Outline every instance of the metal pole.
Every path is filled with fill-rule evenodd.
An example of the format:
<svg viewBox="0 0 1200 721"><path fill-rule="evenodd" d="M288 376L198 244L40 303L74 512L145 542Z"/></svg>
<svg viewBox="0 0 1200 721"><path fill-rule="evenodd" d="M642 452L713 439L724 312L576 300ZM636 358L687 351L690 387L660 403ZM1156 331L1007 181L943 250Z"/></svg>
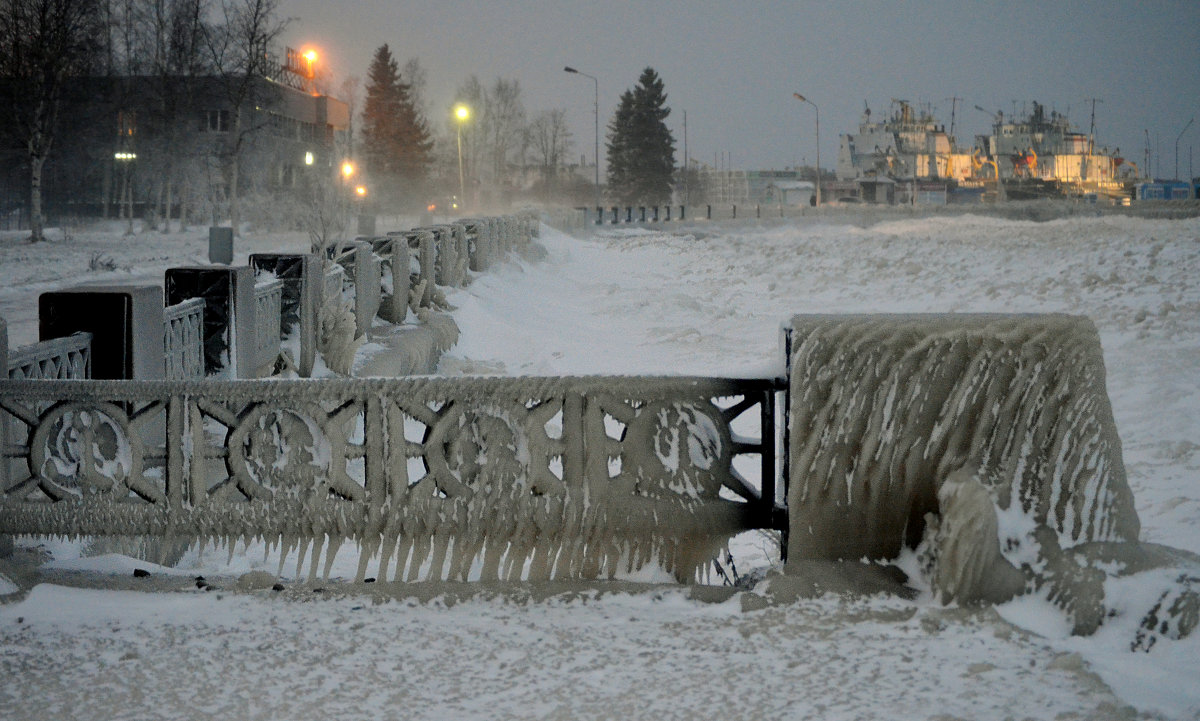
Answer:
<svg viewBox="0 0 1200 721"><path fill-rule="evenodd" d="M599 150L599 124L598 101L598 79L594 76L576 69L570 66L565 66L564 71L568 73L580 75L592 79L594 84L594 110L595 136L594 147L595 169L595 183L596 205L600 207Z"/></svg>
<svg viewBox="0 0 1200 721"><path fill-rule="evenodd" d="M1180 180L1179 171L1179 142L1182 137L1190 127L1194 121L1194 117L1188 120L1188 122L1178 136L1175 142L1175 174L1174 176L1176 180Z"/></svg>
<svg viewBox="0 0 1200 721"><path fill-rule="evenodd" d="M464 176L461 134L462 121L460 119L457 124L457 138L458 160L458 165L460 184L460 200L464 212L466 208L465 183Z"/></svg>
<svg viewBox="0 0 1200 721"><path fill-rule="evenodd" d="M820 154L819 131L819 108L815 103L799 93L793 93L794 97L799 100L813 106L816 115L815 130L817 146L816 157L816 190L815 199L818 206L821 204L821 171Z"/></svg>

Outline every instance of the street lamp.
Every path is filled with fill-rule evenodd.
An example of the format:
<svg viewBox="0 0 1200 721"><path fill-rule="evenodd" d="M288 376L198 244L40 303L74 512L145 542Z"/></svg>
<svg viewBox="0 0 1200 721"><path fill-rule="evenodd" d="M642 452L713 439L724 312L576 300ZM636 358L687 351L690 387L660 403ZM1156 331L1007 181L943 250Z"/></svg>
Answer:
<svg viewBox="0 0 1200 721"><path fill-rule="evenodd" d="M348 180L350 177L354 175L356 169L352 161L346 159L341 166L341 171L344 178Z"/></svg>
<svg viewBox="0 0 1200 721"><path fill-rule="evenodd" d="M470 117L470 108L464 104L457 104L454 109L454 114L457 121L457 137L458 165L460 185L460 194L459 198L463 208L466 206L465 185L462 146L462 126Z"/></svg>
<svg viewBox="0 0 1200 721"><path fill-rule="evenodd" d="M793 93L794 97L802 102L805 102L813 106L816 115L815 130L817 148L816 151L816 194L815 199L818 206L821 204L821 173L820 154L819 131L819 109L817 105L799 93Z"/></svg>
<svg viewBox="0 0 1200 721"><path fill-rule="evenodd" d="M580 75L592 79L594 83L594 109L595 131L595 182L596 204L598 209L600 205L599 157L598 159L599 139L598 104L598 79L594 76L580 71L567 65L563 70L568 73Z"/></svg>
<svg viewBox="0 0 1200 721"><path fill-rule="evenodd" d="M316 93L315 71L315 64L318 58L318 53L313 49L308 49L302 56L306 63L304 70L304 76L307 81L307 91L315 95Z"/></svg>

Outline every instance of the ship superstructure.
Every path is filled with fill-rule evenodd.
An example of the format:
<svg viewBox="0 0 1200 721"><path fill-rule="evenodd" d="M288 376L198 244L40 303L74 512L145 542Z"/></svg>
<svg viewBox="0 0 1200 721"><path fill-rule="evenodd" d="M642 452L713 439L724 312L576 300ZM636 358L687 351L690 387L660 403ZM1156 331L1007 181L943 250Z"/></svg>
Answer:
<svg viewBox="0 0 1200 721"><path fill-rule="evenodd" d="M893 100L890 114L881 121L873 121L869 107L865 109L857 134L843 134L840 139L837 172L839 180L854 180L862 178L880 178L930 180L941 179L965 180L974 174L970 153L959 150L953 135L947 133L943 124L939 123L928 109L917 110L906 100Z"/></svg>
<svg viewBox="0 0 1200 721"><path fill-rule="evenodd" d="M1102 192L1120 187L1119 176L1128 172L1121 169L1126 163L1117 150L1112 152L1105 148L1096 149L1093 137L1074 128L1065 115L1052 110L1047 114L1045 107L1034 101L1031 111L1024 118L1006 120L1002 111L995 114L991 135L976 135L977 165L983 160L993 160L1002 180L1032 179L1062 183L1065 187ZM1137 167L1129 162L1133 176L1137 174Z"/></svg>

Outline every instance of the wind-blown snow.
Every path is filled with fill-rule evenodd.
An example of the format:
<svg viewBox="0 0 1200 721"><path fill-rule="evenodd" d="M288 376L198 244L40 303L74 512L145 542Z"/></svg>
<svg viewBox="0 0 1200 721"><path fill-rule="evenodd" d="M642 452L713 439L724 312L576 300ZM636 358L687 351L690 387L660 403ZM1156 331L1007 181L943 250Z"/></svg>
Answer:
<svg viewBox="0 0 1200 721"><path fill-rule="evenodd" d="M1142 575L1108 582L1105 595L1119 611L1093 637L1073 638L1061 612L1046 599L1027 595L992 612L943 608L930 597L848 601L832 595L745 613L738 599L707 606L676 589L557 598L528 604L483 593L461 602L372 601L367 595L317 600L321 594L132 593L39 585L24 600L0 607L0 702L6 718L182 718L220 714L244 718L973 718L1200 717L1200 638L1160 639L1148 652L1128 650L1142 613L1173 578ZM1200 222L1081 217L1042 223L968 217L908 218L866 226L831 218L783 227L610 232L580 241L543 228L541 260L511 259L446 295L463 335L439 367L443 374L663 373L759 376L781 372L780 324L797 313L956 312L1064 312L1092 317L1101 336L1110 397L1144 541L1200 551ZM203 255L203 237L77 233L75 240L32 249L7 235L0 240L0 306L17 346L35 340L36 293L89 278L161 277L161 266L192 264ZM252 553L190 553L181 565L188 572L213 577L277 564ZM739 572L762 562L761 536L750 536L737 548ZM135 270L88 274L88 256L101 250ZM341 550L333 574L352 578L357 563L351 548ZM275 249L290 239L250 237L238 251ZM297 235L290 251L308 245Z"/></svg>

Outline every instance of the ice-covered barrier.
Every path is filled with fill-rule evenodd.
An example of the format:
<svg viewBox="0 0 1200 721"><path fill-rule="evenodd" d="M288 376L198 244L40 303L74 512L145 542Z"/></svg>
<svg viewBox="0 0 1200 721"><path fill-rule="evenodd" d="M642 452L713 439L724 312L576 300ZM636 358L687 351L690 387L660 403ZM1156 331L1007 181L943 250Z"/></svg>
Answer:
<svg viewBox="0 0 1200 721"><path fill-rule="evenodd" d="M327 563L344 539L363 547L360 579L372 558L382 578L596 578L655 564L684 580L693 578L734 532L770 522L773 490L761 496L733 470L733 457L744 452L773 461L773 433L760 440L736 436L729 429L734 418L758 407L763 428L773 428L773 383L719 379L622 377L618 378L413 378L386 380L131 382L0 382L0 422L14 429L12 453L22 470L0 479L0 533L145 536L223 540L262 538L308 555L314 576L323 546ZM740 500L721 498L723 487Z"/></svg>
<svg viewBox="0 0 1200 721"><path fill-rule="evenodd" d="M1089 542L1136 542L1139 528L1105 385L1105 371L1097 331L1086 317L1051 315L922 315L796 316L787 327L789 370L789 553L791 558L894 559L903 548L933 543L940 563L933 581L945 600L1000 600L1022 584L1002 557L998 513L1021 516L1031 529L1042 529L1040 546L1045 554Z"/></svg>

